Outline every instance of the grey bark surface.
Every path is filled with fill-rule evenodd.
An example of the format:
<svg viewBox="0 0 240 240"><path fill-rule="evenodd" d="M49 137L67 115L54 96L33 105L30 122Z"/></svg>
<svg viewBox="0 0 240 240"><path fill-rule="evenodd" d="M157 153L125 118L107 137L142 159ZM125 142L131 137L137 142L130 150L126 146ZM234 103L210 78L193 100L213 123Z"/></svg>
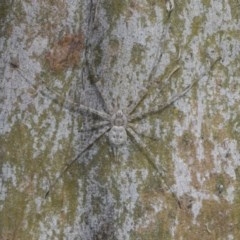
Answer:
<svg viewBox="0 0 240 240"><path fill-rule="evenodd" d="M154 1L63 0L33 1L18 1L1 1L0 6L0 162L0 239L79 239L83 240L100 239L200 239L239 239L240 205L239 182L240 178L240 33L239 1L200 0L182 1ZM113 146L108 139L109 130L113 126L106 123L119 109L127 116L128 122L124 128L127 133L127 142L119 147Z"/></svg>

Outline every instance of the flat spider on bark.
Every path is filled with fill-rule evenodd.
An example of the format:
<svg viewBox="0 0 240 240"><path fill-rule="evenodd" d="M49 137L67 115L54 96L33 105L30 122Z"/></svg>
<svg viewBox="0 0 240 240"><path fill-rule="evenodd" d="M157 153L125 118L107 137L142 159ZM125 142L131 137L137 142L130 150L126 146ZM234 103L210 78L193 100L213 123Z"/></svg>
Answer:
<svg viewBox="0 0 240 240"><path fill-rule="evenodd" d="M189 85L183 89L183 91L172 96L170 98L167 102L155 105L147 110L140 112L135 111L141 103L142 103L149 93L149 90L154 87L154 91L158 94L162 91L164 85L159 87L159 82L155 75L157 67L157 63L153 68L148 79L148 84L141 93L137 97L136 101L131 104L127 109L121 109L121 108L113 110L107 108L106 112L97 110L78 103L72 102L66 100L67 104L63 106L73 112L88 113L99 117L100 121L84 130L90 131L96 129L100 130L98 134L85 145L75 158L66 165L60 174L50 186L49 190L46 194L46 197L52 188L63 174L65 172L70 168L72 164L76 162L83 154L89 150L96 141L106 134L109 140L110 146L112 147L115 157L118 153L118 148L125 144L129 138L144 152L149 162L157 171L160 176L163 176L165 171L162 165L159 167L155 164L156 158L150 149L141 138L137 132L133 123L135 123L143 119L151 114L158 113L163 111L176 101L185 95L193 86L197 82L202 78L196 79ZM61 96L45 86L40 92L41 94L50 98L60 104L59 100ZM164 82L167 83L174 73L179 70L180 66L176 66L170 73ZM16 69L27 82L31 83L25 76L20 69ZM97 89L104 102L104 99L98 87ZM44 89L52 93L48 96L44 90ZM158 63L161 56L157 61ZM36 89L37 92L40 89Z"/></svg>

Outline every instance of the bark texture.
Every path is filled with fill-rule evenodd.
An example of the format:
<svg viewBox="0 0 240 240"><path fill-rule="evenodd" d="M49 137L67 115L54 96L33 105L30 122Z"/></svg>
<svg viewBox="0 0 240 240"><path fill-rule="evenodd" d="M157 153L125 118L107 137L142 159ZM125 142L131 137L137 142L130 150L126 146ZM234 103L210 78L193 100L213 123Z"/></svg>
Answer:
<svg viewBox="0 0 240 240"><path fill-rule="evenodd" d="M51 0L41 1L0 1L0 53L0 72L0 239L70 239L90 240L95 239L125 240L140 239L200 239L240 239L240 194L239 190L240 170L240 25L239 1L201 0L177 1L172 9L173 1L146 0L142 1L128 0ZM97 127L103 120L95 114L79 111L80 104L110 115L120 109L127 115L135 134L128 133L127 143L116 149L108 142L106 127ZM183 92L182 96L161 111L161 107ZM76 157L80 156L58 180L61 173ZM44 196L56 179L58 179L45 199Z"/></svg>

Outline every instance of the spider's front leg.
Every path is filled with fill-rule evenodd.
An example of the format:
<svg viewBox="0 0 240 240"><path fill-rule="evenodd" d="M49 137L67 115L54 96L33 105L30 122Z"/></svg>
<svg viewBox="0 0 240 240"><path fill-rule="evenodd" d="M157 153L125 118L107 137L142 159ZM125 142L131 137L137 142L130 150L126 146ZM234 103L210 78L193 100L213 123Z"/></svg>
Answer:
<svg viewBox="0 0 240 240"><path fill-rule="evenodd" d="M195 85L202 79L206 76L208 76L208 75L217 63L217 62L221 60L221 58L217 58L210 66L208 70L200 75L197 79L195 75L196 80L195 80L189 85L180 93L178 93L174 95L164 104L156 105L150 109L139 113L133 113L133 110L129 117L129 122L130 122L144 118L148 115L160 112L164 110L171 105L176 101L181 98L189 92L193 87ZM168 81L174 73L180 68L178 67L172 71L167 79Z"/></svg>
<svg viewBox="0 0 240 240"><path fill-rule="evenodd" d="M147 87L143 89L140 93L137 98L137 101L129 107L127 111L130 117L137 108L145 99L148 95L150 88L155 88L158 94L160 94L164 87L164 83L162 87L159 87L159 85L158 81L153 81L155 82L149 82ZM167 78L166 78L164 82L168 82L173 75L178 71L180 67L178 66L176 66L170 73Z"/></svg>
<svg viewBox="0 0 240 240"><path fill-rule="evenodd" d="M110 121L103 121L105 120L101 121L97 123L93 124L89 127L83 127L78 131L81 132L88 132L96 130L102 127L104 127L108 125L110 126Z"/></svg>
<svg viewBox="0 0 240 240"><path fill-rule="evenodd" d="M40 92L41 95L50 99L54 102L61 106L62 106L67 109L71 112L75 113L78 112L85 112L93 114L100 117L101 118L108 121L110 119L110 115L106 113L86 106L81 104L78 104L67 99L61 100L62 97L57 93L53 91L44 85L41 85L40 88L38 88L32 85L30 80L22 73L22 70L18 69L17 70L18 72L23 79L29 84L33 87L36 92Z"/></svg>
<svg viewBox="0 0 240 240"><path fill-rule="evenodd" d="M198 78L197 80L196 80L184 89L181 93L173 95L167 102L168 103L156 105L150 109L142 112L133 114L129 116L129 122L130 122L144 118L150 114L152 114L164 111L165 109L171 105L176 101L185 95L199 80Z"/></svg>

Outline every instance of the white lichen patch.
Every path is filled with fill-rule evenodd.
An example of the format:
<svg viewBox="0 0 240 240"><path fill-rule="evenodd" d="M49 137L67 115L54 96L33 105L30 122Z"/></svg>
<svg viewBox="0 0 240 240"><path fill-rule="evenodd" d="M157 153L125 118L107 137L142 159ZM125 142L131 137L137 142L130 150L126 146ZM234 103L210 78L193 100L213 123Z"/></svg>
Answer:
<svg viewBox="0 0 240 240"><path fill-rule="evenodd" d="M8 187L9 185L13 185L15 188L17 185L16 172L16 168L10 165L10 163L7 163L7 160L6 163L2 164L0 181L0 210L2 210L4 206L4 202L8 195Z"/></svg>

